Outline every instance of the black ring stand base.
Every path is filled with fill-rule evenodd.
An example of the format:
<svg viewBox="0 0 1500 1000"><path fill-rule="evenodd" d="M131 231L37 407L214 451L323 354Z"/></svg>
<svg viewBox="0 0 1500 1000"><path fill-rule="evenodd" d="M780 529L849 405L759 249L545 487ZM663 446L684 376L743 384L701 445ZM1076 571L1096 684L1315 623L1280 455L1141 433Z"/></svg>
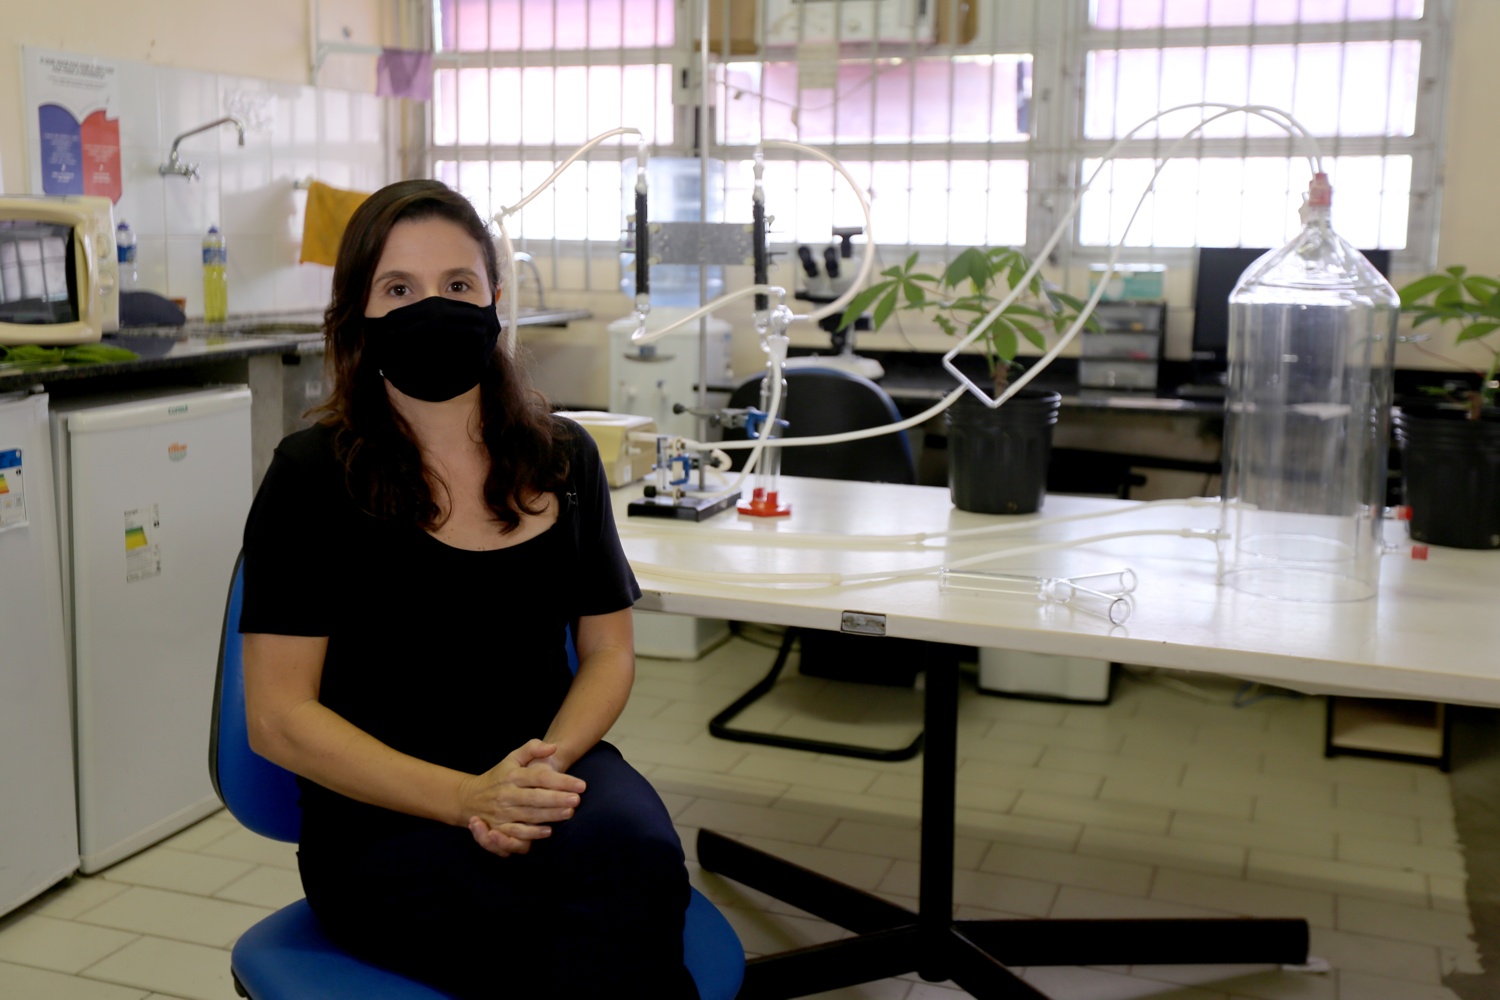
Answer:
<svg viewBox="0 0 1500 1000"><path fill-rule="evenodd" d="M928 981L952 980L979 1000L1046 997L1014 974L1006 966L1173 964L1306 964L1310 932L1306 920L1250 918L1053 920L954 920L952 894L957 693L957 665L929 656L926 695L920 893L919 913L705 829L699 831L697 851L701 867L756 889L855 933L854 937L748 961L739 1000L782 1000L915 972Z"/></svg>

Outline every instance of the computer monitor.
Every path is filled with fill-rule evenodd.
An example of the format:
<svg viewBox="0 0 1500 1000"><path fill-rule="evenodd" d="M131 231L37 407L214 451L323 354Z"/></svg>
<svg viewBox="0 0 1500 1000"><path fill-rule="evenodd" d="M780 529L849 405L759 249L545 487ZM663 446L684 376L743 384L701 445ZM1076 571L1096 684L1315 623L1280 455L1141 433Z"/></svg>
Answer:
<svg viewBox="0 0 1500 1000"><path fill-rule="evenodd" d="M1194 305L1194 322L1192 340L1192 355L1195 371L1205 374L1223 371L1227 365L1228 321L1228 299L1240 277L1249 266L1269 251L1265 249L1245 248L1204 248L1199 249ZM1363 250L1364 255L1383 276L1389 277L1390 250Z"/></svg>

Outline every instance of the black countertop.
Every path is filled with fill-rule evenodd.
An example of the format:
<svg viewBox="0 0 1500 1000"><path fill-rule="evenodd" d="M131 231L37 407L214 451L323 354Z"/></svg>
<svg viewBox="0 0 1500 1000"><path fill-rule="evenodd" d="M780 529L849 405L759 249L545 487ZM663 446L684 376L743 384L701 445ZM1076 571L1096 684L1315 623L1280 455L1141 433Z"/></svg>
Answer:
<svg viewBox="0 0 1500 1000"><path fill-rule="evenodd" d="M97 378L135 372L191 366L206 362L273 353L295 353L298 345L294 340L268 338L221 332L213 335L185 333L174 336L136 331L106 335L101 343L131 350L139 356L134 360L93 364L68 365L20 370L0 363L0 391L24 388L34 384Z"/></svg>
<svg viewBox="0 0 1500 1000"><path fill-rule="evenodd" d="M0 362L0 392L25 388L31 385L96 378L147 371L183 367L262 354L322 354L321 311L293 313L248 314L218 325L192 321L182 326L135 327L104 335L101 343L133 350L139 357L128 361L20 370ZM571 320L591 318L590 311L522 308L517 325L562 325Z"/></svg>

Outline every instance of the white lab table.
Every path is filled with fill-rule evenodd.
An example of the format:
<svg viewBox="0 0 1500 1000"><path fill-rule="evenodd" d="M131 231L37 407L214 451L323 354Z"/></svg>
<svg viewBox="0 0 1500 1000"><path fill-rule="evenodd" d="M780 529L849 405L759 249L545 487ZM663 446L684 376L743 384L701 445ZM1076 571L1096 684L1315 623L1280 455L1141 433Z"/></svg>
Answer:
<svg viewBox="0 0 1500 1000"><path fill-rule="evenodd" d="M939 565L981 553L1139 528L1217 528L1217 510L1052 495L1038 515L1007 517L971 514L953 509L946 489L785 477L780 492L794 506L791 518L772 522L727 512L700 524L625 516L641 485L614 491L615 511L625 549L645 591L637 607L645 610L838 630L846 610L883 616L886 635L1212 672L1317 693L1346 693L1500 706L1500 553L1433 548L1428 561L1412 561L1406 548L1385 558L1378 597L1353 604L1306 604L1255 597L1215 585L1216 549L1211 541L1160 536L1117 539L990 564L986 568L1042 575L1072 575L1132 568L1139 578L1133 613L1123 626L1091 613L1021 597L941 592L936 575L851 585L745 584L654 575L647 565L732 573L855 573ZM951 917L954 767L956 748L956 667L931 668L926 683L921 904L917 914L707 831L699 836L700 863L856 932L856 937L751 961L742 998L792 997L914 971L930 978L951 978L977 997L1041 997L1003 966L1257 962L1300 963L1306 958L1307 926L1301 920L955 921ZM877 536L1034 521L1044 517L1110 511L1110 516L950 543L939 538L915 546L876 539L808 542L807 534ZM1404 542L1404 528L1390 524L1388 541Z"/></svg>
<svg viewBox="0 0 1500 1000"><path fill-rule="evenodd" d="M1467 704L1500 705L1500 553L1434 547L1427 562L1411 560L1406 548L1384 558L1378 598L1352 604L1306 604L1255 597L1215 585L1216 549L1209 541L1144 536L991 564L989 568L1011 572L1069 575L1131 567L1140 578L1133 615L1116 627L1099 616L1017 597L941 593L935 576L845 587L714 584L637 573L645 594L638 607L649 610L837 630L844 609L885 614L887 635L1204 671L1271 683L1306 692L1378 695ZM1004 517L966 513L953 507L944 488L786 478L781 495L793 504L793 517L773 523L725 513L701 525L625 517L627 500L640 495L641 486L615 491L615 511L628 557L637 562L732 573L863 572L935 565L989 551L1139 528L1217 528L1217 508L1149 507L1130 501L1050 496L1038 515ZM1119 511L1117 515L943 545L941 538L922 545L812 546L795 544L798 534L904 534L1094 512ZM1388 541L1404 543L1404 527L1389 525Z"/></svg>

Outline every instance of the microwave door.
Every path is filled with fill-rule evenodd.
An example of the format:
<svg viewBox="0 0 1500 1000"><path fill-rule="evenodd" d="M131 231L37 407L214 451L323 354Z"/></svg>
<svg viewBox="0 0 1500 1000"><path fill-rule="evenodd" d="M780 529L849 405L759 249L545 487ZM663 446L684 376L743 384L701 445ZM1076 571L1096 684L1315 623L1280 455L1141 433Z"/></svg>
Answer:
<svg viewBox="0 0 1500 1000"><path fill-rule="evenodd" d="M0 323L49 326L79 322L80 316L73 227L58 223L24 220L0 221Z"/></svg>

